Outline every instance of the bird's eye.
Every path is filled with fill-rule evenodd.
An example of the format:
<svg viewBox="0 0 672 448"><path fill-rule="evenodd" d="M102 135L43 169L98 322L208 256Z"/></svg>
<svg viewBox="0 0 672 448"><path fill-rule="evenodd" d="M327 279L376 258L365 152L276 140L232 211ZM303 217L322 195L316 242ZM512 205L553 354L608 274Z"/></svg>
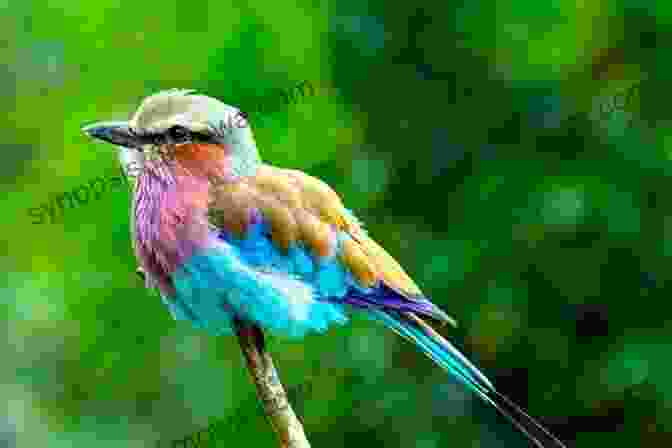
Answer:
<svg viewBox="0 0 672 448"><path fill-rule="evenodd" d="M189 140L190 134L189 130L181 126L172 126L168 131L169 136L174 143L180 143Z"/></svg>
<svg viewBox="0 0 672 448"><path fill-rule="evenodd" d="M159 146L163 144L164 142L164 136L161 134L151 134L146 136L146 139L154 145Z"/></svg>

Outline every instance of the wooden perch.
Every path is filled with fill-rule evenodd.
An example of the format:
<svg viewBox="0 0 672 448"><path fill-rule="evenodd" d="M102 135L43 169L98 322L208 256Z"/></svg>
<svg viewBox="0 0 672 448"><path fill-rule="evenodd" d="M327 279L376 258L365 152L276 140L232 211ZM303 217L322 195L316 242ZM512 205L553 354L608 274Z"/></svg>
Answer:
<svg viewBox="0 0 672 448"><path fill-rule="evenodd" d="M235 321L238 340L247 364L248 370L257 389L258 396L261 401L266 415L278 435L282 448L310 448L301 423L294 412L289 402L284 388L279 378L270 355L265 349L264 335L261 329L255 325L239 321Z"/></svg>

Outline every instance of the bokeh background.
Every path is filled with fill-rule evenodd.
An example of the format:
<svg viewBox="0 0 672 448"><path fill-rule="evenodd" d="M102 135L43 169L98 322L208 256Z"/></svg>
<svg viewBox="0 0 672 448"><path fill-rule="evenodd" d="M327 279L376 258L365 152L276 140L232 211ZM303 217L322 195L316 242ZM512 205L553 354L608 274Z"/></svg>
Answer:
<svg viewBox="0 0 672 448"><path fill-rule="evenodd" d="M571 447L671 446L672 386L670 382L672 210L668 196L672 166L670 111L666 98L671 77L672 11L667 1L467 1L457 2L321 1L182 2L106 0L56 1L0 1L0 103L2 207L0 275L2 325L7 335L0 338L0 447L140 447L161 446L233 415L242 416L210 446L276 446L273 433L261 414L235 339L210 337L172 319L156 293L146 290L136 275L129 234L129 192L126 185L66 210L56 221L37 224L29 212L99 176L115 176L120 166L112 147L86 139L79 127L93 120L127 119L143 97L164 88L193 88L244 109L275 101L270 111L252 123L263 158L275 164L302 169L330 183L365 222L371 234L397 257L432 299L460 321L460 329L447 332L505 393L527 408ZM296 343L272 337L270 347L314 447L369 446L436 448L529 446L496 412L476 400L406 342L367 319L355 318L352 325ZM305 79L320 87L318 93L285 106L277 93Z"/></svg>

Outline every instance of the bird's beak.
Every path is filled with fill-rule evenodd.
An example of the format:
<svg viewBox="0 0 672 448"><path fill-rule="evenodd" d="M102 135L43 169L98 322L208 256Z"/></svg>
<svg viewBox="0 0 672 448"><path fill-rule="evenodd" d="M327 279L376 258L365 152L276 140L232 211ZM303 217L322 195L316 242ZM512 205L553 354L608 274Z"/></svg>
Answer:
<svg viewBox="0 0 672 448"><path fill-rule="evenodd" d="M140 139L131 131L128 122L101 122L85 126L81 129L85 134L93 138L117 145L129 148L137 148L141 146Z"/></svg>

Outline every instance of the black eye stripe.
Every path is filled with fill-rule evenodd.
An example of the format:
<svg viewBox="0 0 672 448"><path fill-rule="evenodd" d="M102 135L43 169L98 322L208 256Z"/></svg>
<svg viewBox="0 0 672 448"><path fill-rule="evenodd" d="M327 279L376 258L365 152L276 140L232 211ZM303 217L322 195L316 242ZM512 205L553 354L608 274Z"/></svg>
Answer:
<svg viewBox="0 0 672 448"><path fill-rule="evenodd" d="M209 142L214 142L212 134L201 132L192 132L185 128L180 126L174 126L161 133L147 133L141 136L142 139L146 144L161 145L169 143L183 143L188 141ZM181 130L176 130L177 127Z"/></svg>
<svg viewBox="0 0 672 448"><path fill-rule="evenodd" d="M182 126L177 125L168 129L167 134L173 142L181 142L185 141L189 139L191 134L189 130Z"/></svg>
<svg viewBox="0 0 672 448"><path fill-rule="evenodd" d="M163 143L165 139L164 135L159 133L146 133L141 136L141 138L144 144L151 144L158 145Z"/></svg>

